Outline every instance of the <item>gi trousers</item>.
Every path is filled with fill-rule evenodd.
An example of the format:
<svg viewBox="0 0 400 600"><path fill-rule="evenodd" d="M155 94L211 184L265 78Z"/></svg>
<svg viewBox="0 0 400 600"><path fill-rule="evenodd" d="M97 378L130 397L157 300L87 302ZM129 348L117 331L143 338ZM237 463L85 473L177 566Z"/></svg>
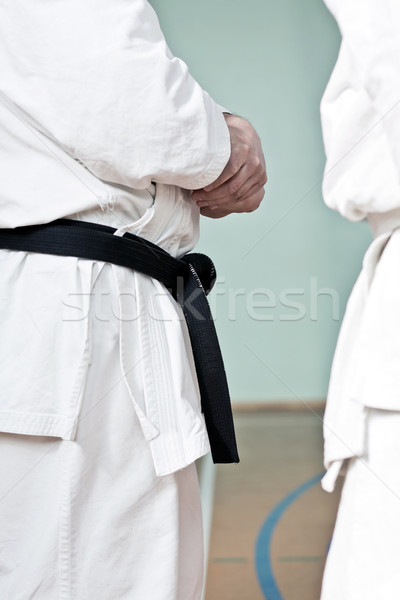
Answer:
<svg viewBox="0 0 400 600"><path fill-rule="evenodd" d="M196 470L194 463L180 471L161 477L156 476L151 455L123 379L119 359L118 319L100 319L91 314L92 342L91 360L75 439L70 441L47 437L0 433L0 600L198 600L201 595L203 572L203 540L200 497ZM101 283L101 273L94 287Z"/></svg>
<svg viewBox="0 0 400 600"><path fill-rule="evenodd" d="M400 595L400 473L399 465L400 447L400 412L367 408L365 455L349 460L336 523L325 569L321 600L375 600L380 597L389 600L397 600Z"/></svg>

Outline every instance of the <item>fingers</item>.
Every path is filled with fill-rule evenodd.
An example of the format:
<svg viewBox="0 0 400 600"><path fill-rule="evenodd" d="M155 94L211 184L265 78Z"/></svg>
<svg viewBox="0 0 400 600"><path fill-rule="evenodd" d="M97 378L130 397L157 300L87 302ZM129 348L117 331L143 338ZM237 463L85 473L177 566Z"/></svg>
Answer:
<svg viewBox="0 0 400 600"><path fill-rule="evenodd" d="M219 218L234 212L251 212L258 207L264 195L264 186L267 180L264 156L259 136L251 124L243 118L232 115L225 115L230 134L231 144L231 154L228 162L220 176L211 184L202 189L193 192L192 197L200 208L203 215L212 218Z"/></svg>
<svg viewBox="0 0 400 600"><path fill-rule="evenodd" d="M267 178L265 174L265 178L263 177L261 185L260 184L259 180L253 181L255 180L250 180L246 184L241 191L240 199L245 200L249 198L254 195L263 188L267 181Z"/></svg>
<svg viewBox="0 0 400 600"><path fill-rule="evenodd" d="M229 180L239 172L241 168L246 162L248 157L251 152L251 148L249 144L242 143L241 146L236 146L235 144L231 144L231 153L229 161L220 175L213 183L205 187L205 191L209 192L217 188Z"/></svg>
<svg viewBox="0 0 400 600"><path fill-rule="evenodd" d="M241 213L245 212L249 213L255 211L259 206L265 194L264 188L260 188L256 193L249 197L245 199L238 201L235 212L239 212Z"/></svg>
<svg viewBox="0 0 400 600"><path fill-rule="evenodd" d="M201 209L200 210L201 215L207 217L215 219L221 218L229 215L230 213L229 211L225 211L221 209L215 210L211 210L210 208L206 207Z"/></svg>
<svg viewBox="0 0 400 600"><path fill-rule="evenodd" d="M265 194L264 188L257 188L256 192L247 198L239 200L231 200L217 206L211 207L208 206L200 209L201 214L210 218L221 218L233 213L249 213L255 211L259 206Z"/></svg>
<svg viewBox="0 0 400 600"><path fill-rule="evenodd" d="M238 200L245 199L254 194L265 185L267 178L266 173L263 167L259 164L255 170L252 166L244 165L234 177L214 190L207 192L204 190L200 190L193 193L192 197L197 203L200 208L208 206L219 206L224 203L234 200Z"/></svg>

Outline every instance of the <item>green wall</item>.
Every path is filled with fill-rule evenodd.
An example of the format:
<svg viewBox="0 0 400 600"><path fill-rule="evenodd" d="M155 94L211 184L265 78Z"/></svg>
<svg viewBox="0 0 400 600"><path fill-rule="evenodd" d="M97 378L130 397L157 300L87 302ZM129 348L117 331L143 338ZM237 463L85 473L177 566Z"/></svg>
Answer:
<svg viewBox="0 0 400 600"><path fill-rule="evenodd" d="M321 183L324 161L319 115L319 102L336 58L340 40L336 25L321 0L160 0L152 0L172 51L187 62L193 74L214 99L233 112L247 117L259 131L267 160L269 180L266 196L260 209L253 214L235 215L219 220L202 219L202 237L198 249L208 253L215 261L220 278L211 299L234 401L288 401L320 399L326 396L330 366L336 339L348 296L360 268L363 254L371 239L367 224L350 224L324 206L321 194Z"/></svg>

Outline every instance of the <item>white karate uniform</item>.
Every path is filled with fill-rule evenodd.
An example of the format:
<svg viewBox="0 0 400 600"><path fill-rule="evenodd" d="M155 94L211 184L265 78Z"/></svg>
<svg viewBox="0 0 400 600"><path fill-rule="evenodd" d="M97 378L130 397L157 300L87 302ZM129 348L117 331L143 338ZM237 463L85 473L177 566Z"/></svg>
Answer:
<svg viewBox="0 0 400 600"><path fill-rule="evenodd" d="M193 461L209 450L188 334L180 308L159 282L121 267L88 260L0 250L0 318L0 532L0 574L0 597L12 599L34 597L40 599L128 598L159 600L198 598L201 590L201 538L198 493ZM188 73L187 66L169 52L154 11L146 0L60 0L56 2L0 0L0 228L42 223L63 217L103 223L117 228L116 236L128 231L150 240L177 257L191 250L198 239L199 211L187 191L207 185L218 177L230 155L230 141L222 110Z"/></svg>
<svg viewBox="0 0 400 600"><path fill-rule="evenodd" d="M400 476L397 466L400 417L400 276L400 93L400 4L394 0L325 0L337 21L342 35L342 44L337 62L321 103L322 126L327 159L323 187L325 203L352 221L368 219L375 238L364 258L362 270L348 302L333 362L324 426L326 474L322 484L325 489L331 491L340 472L347 473L336 525L325 571L322 600L371 600L377 597L397 598L400 585L398 532L400 525Z"/></svg>

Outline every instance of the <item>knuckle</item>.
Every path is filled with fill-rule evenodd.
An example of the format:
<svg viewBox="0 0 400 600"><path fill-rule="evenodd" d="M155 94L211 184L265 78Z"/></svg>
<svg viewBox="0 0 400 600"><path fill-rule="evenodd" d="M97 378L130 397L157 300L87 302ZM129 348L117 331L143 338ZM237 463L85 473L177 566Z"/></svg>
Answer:
<svg viewBox="0 0 400 600"><path fill-rule="evenodd" d="M230 183L228 187L228 191L229 195L233 196L234 197L238 190L238 186L234 183Z"/></svg>
<svg viewBox="0 0 400 600"><path fill-rule="evenodd" d="M236 173L239 171L243 164L243 161L239 158L241 157L235 157L234 162L233 160L233 165L234 173Z"/></svg>
<svg viewBox="0 0 400 600"><path fill-rule="evenodd" d="M249 213L254 211L257 207L255 205L253 200L251 199L247 199L249 200L246 200L243 206L243 212Z"/></svg>
<svg viewBox="0 0 400 600"><path fill-rule="evenodd" d="M230 167L229 171L231 175L235 174L240 168L242 164L242 162L239 156L233 156L230 161L230 163L229 167Z"/></svg>
<svg viewBox="0 0 400 600"><path fill-rule="evenodd" d="M252 197L247 201L245 210L249 213L255 211L260 205L265 193L264 190L259 191L256 195Z"/></svg>
<svg viewBox="0 0 400 600"><path fill-rule="evenodd" d="M245 142L242 147L243 149L244 154L247 156L249 156L251 152L251 145L249 143Z"/></svg>
<svg viewBox="0 0 400 600"><path fill-rule="evenodd" d="M239 184L231 184L229 191L229 195L236 200L238 200L241 196L240 189L238 185Z"/></svg>

